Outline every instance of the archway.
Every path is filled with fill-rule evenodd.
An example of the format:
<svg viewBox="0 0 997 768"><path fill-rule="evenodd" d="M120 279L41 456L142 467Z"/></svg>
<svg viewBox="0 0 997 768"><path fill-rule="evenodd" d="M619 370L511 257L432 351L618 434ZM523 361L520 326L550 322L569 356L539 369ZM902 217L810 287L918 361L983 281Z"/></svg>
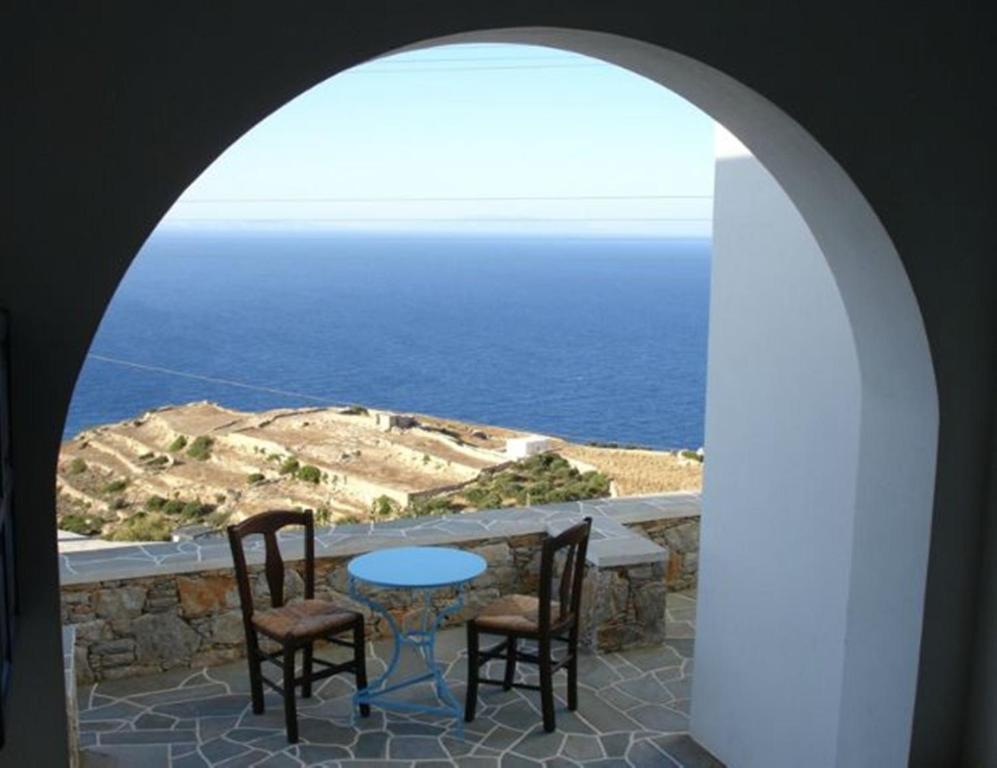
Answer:
<svg viewBox="0 0 997 768"><path fill-rule="evenodd" d="M836 586L842 612L833 628L843 652L829 677L838 679L825 705L833 706L833 717L822 724L828 735L820 761L890 763L903 760L909 743L933 478L937 413L930 359L915 300L889 239L857 189L817 143L777 109L756 94L708 67L663 49L612 36L557 30L508 30L433 40L420 46L451 42L523 42L557 46L614 62L671 88L714 115L744 141L779 181L797 207L822 249L847 315L862 385L856 408L859 429L853 452L846 458L856 471L846 481L855 505L840 511L849 523L840 532L841 569L827 576ZM747 733L730 740L723 734L738 728L712 711L694 710L695 734L723 757L745 754ZM704 536L704 609L722 584L711 584L710 539L723 540L723 530L707 530ZM751 704L744 680L727 680L720 674L714 677L721 689L713 692L747 708ZM718 641L716 650L700 656L699 668L725 670L727 644ZM719 641L728 628L720 615L710 631ZM792 697L801 691L788 691L787 706L799 705ZM783 574L788 583L796 575L789 569ZM743 635L728 642L744 643ZM763 713L777 720L778 712Z"/></svg>

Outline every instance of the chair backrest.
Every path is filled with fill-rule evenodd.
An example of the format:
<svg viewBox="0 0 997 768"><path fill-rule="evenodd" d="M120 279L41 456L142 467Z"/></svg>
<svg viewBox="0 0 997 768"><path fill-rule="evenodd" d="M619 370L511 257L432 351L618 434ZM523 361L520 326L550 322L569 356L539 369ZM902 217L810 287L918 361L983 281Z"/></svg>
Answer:
<svg viewBox="0 0 997 768"><path fill-rule="evenodd" d="M250 583L243 542L245 537L256 534L263 535L265 548L265 574L269 588L271 605L278 608L284 604L284 561L281 555L277 539L277 531L289 525L304 525L304 554L305 570L304 581L305 599L314 598L314 520L312 510L300 511L268 511L255 515L240 523L227 527L243 616L248 627L254 609L252 589Z"/></svg>
<svg viewBox="0 0 997 768"><path fill-rule="evenodd" d="M593 518L585 517L582 521L568 528L556 536L549 536L544 540L541 554L539 608L539 626L541 633L548 631L552 626L559 627L570 625L577 627L588 542ZM555 565L563 554L563 560L556 597L558 605L556 615L552 616L552 603L555 597L552 588Z"/></svg>

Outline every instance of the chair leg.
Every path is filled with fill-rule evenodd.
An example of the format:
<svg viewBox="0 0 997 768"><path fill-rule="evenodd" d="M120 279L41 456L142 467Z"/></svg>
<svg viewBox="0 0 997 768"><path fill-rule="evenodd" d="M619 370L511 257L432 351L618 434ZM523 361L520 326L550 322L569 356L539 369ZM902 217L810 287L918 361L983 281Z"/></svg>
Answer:
<svg viewBox="0 0 997 768"><path fill-rule="evenodd" d="M551 646L549 637L541 637L539 644L539 667L541 702L544 731L553 732L556 727L554 709Z"/></svg>
<svg viewBox="0 0 997 768"><path fill-rule="evenodd" d="M365 628L364 621L361 617L354 625L353 630L354 663L355 683L358 691L366 689L368 685L366 670L365 643ZM360 716L367 717L370 713L370 704L363 703L359 705Z"/></svg>
<svg viewBox="0 0 997 768"><path fill-rule="evenodd" d="M577 638L577 633L573 633L569 636L568 653L570 654L567 666L567 691L568 707L569 711L575 711L578 706L578 695L577 691L578 669Z"/></svg>
<svg viewBox="0 0 997 768"><path fill-rule="evenodd" d="M311 697L312 693L313 653L315 643L311 642L303 647L303 667L302 698L306 699Z"/></svg>
<svg viewBox="0 0 997 768"><path fill-rule="evenodd" d="M255 714L262 714L265 710L261 663L258 646L255 642L249 641L247 649L247 658L249 669L250 685L252 704L252 709Z"/></svg>
<svg viewBox="0 0 997 768"><path fill-rule="evenodd" d="M475 716L479 678L479 638L477 629L472 619L467 625L467 644L468 656L467 683L465 705L465 722L474 722Z"/></svg>
<svg viewBox="0 0 997 768"><path fill-rule="evenodd" d="M507 654L503 685L503 690L510 690L514 681L516 662L517 638L511 635L507 641Z"/></svg>
<svg viewBox="0 0 997 768"><path fill-rule="evenodd" d="M295 669L295 648L290 645L285 645L283 651L283 693L287 739L289 743L298 743L298 725L297 720L294 679Z"/></svg>

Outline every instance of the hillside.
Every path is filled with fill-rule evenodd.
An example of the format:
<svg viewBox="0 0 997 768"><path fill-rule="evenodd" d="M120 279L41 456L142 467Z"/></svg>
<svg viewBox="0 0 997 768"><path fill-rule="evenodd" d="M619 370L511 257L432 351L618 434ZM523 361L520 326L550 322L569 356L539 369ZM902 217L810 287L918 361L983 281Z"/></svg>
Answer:
<svg viewBox="0 0 997 768"><path fill-rule="evenodd" d="M381 517L460 510L473 507L594 497L611 493L644 493L698 488L701 465L666 452L634 451L588 447L557 440L551 446L564 458L528 460L515 466L507 452L507 441L528 436L524 433L419 415L408 415L360 407L284 409L253 413L236 411L207 401L153 410L136 419L88 429L62 445L57 478L57 511L60 529L111 540L165 540L180 529L181 536L197 535L268 509L310 508L321 523L354 522Z"/></svg>

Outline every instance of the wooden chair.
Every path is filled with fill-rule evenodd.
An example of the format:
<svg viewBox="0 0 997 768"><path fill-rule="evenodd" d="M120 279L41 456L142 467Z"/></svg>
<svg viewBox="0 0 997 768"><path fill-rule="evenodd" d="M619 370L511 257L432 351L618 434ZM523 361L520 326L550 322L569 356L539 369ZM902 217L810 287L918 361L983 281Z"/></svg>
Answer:
<svg viewBox="0 0 997 768"><path fill-rule="evenodd" d="M568 672L568 710L577 709L577 653L581 595L591 518L586 517L583 521L544 541L541 556L539 597L524 595L509 595L491 603L467 625L468 677L465 707L465 721L472 722L475 716L479 683L501 685L506 691L513 687L540 691L544 731L555 731L553 674L564 667ZM539 665L539 686L515 682L516 663L521 661ZM493 659L505 659L503 680L480 677L480 667ZM552 580L556 561L563 551L563 561L556 601L552 599ZM503 636L503 640L486 649L479 648L479 637L482 633ZM520 640L536 641L538 648L537 654L527 653L517 647ZM566 653L556 661L552 655L552 644L556 641L565 644Z"/></svg>
<svg viewBox="0 0 997 768"><path fill-rule="evenodd" d="M330 602L314 599L314 521L312 512L272 511L256 515L238 524L227 528L235 569L246 637L253 712L259 715L264 712L264 683L283 696L288 742L298 742L295 688L301 686L303 699L311 696L313 683L341 672L353 672L358 690L366 687L364 616L358 612L341 608ZM304 598L302 602L284 605L284 564L277 541L277 531L288 525L300 525L305 527L304 547L305 551ZM259 611L255 609L243 544L244 537L261 534L265 544L265 574L269 588L271 609ZM353 659L338 665L313 657L314 642L320 639L353 649ZM279 685L261 674L264 660L282 668L283 682ZM282 646L280 650L269 654L260 648L260 633ZM295 677L295 658L298 650L304 652L302 677ZM361 704L360 711L363 716L369 715L369 706ZM352 632L352 638L346 641L336 636ZM315 664L324 668L318 672L312 672Z"/></svg>

